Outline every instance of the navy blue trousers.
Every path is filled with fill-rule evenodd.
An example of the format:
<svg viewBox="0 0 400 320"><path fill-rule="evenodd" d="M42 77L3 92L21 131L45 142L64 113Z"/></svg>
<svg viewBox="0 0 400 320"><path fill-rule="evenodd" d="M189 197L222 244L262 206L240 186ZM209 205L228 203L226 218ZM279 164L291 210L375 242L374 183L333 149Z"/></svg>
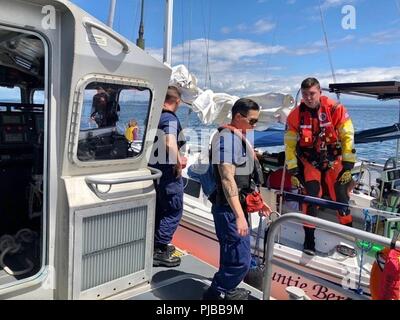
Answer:
<svg viewBox="0 0 400 320"><path fill-rule="evenodd" d="M170 243L175 232L179 224L183 211L183 183L181 178L167 184L158 185L156 188L157 195L156 202L155 233L155 245L165 245Z"/></svg>
<svg viewBox="0 0 400 320"><path fill-rule="evenodd" d="M218 272L214 276L211 286L212 289L221 293L225 293L237 287L249 271L251 261L250 240L250 235L242 237L238 234L236 226L236 219L234 214L229 206L219 207L213 204L212 210L217 237L220 245L220 264Z"/></svg>

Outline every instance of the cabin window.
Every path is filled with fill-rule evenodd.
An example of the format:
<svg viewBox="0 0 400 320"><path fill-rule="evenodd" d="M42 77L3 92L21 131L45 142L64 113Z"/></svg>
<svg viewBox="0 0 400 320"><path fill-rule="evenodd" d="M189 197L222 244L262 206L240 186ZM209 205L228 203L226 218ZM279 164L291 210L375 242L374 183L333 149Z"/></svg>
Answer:
<svg viewBox="0 0 400 320"><path fill-rule="evenodd" d="M0 98L2 103L16 103L14 102L20 103L21 101L21 91L19 87L15 87L11 88L7 87L0 87ZM0 112L4 112L7 111L7 106L3 104L4 105L0 105Z"/></svg>
<svg viewBox="0 0 400 320"><path fill-rule="evenodd" d="M141 154L147 127L149 113L152 96L150 89L145 87L96 82L88 84L84 91L84 95L80 126L80 130L77 154L78 159L84 162L123 159L136 157Z"/></svg>
<svg viewBox="0 0 400 320"><path fill-rule="evenodd" d="M44 91L42 90L35 90L33 93L32 99L34 104L44 104Z"/></svg>

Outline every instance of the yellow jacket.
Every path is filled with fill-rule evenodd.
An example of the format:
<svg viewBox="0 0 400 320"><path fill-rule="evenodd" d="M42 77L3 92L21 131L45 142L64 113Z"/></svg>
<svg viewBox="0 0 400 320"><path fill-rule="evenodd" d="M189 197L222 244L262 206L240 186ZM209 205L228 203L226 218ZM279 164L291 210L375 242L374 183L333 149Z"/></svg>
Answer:
<svg viewBox="0 0 400 320"><path fill-rule="evenodd" d="M137 139L137 132L138 128L137 126L133 126L131 127L127 127L127 129L125 131L125 136L128 141L131 142Z"/></svg>

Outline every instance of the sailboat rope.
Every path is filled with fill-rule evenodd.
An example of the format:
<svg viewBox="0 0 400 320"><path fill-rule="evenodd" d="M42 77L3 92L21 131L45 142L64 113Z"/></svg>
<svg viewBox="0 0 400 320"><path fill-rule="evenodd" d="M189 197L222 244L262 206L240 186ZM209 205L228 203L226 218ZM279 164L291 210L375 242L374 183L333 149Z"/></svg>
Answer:
<svg viewBox="0 0 400 320"><path fill-rule="evenodd" d="M335 84L336 82L336 76L333 64L331 53L328 40L323 14L321 6L321 0L319 3L319 9L321 20L322 29L324 34L325 43L327 50L328 58L331 70L333 81ZM340 94L338 93L336 93L338 99L340 102Z"/></svg>
<svg viewBox="0 0 400 320"><path fill-rule="evenodd" d="M360 249L361 249L360 261L360 265L358 279L357 290L356 288L357 293L361 295L364 294L361 281L362 279L362 271L364 263L364 253L366 253L370 251L372 247L372 243L370 242L362 242L362 244L366 244L366 246L362 245ZM363 210L364 218L364 230L371 233L371 229L372 219L367 208Z"/></svg>
<svg viewBox="0 0 400 320"><path fill-rule="evenodd" d="M192 42L191 44L192 28L192 16L193 18L192 1L190 0L188 2L188 20L189 20L187 24L188 26L188 35L186 39L185 34L185 23L184 2L181 2L181 12L182 18L181 22L182 34L182 62L185 66L185 58L186 60L185 53L186 45L185 43L187 38L188 43L187 66L188 70L191 70L191 50Z"/></svg>
<svg viewBox="0 0 400 320"><path fill-rule="evenodd" d="M400 14L400 1L398 0L394 0L397 8Z"/></svg>
<svg viewBox="0 0 400 320"><path fill-rule="evenodd" d="M211 6L211 2L209 2L209 7L208 24L208 28L207 30L206 22L206 18L204 12L204 10L202 10L203 20L204 34L206 50L206 66L204 83L205 83L204 87L207 88L211 88L212 84L211 82L211 78L209 58L209 46L210 40L209 42L211 27L211 11L212 13ZM208 87L207 85L207 81L209 85Z"/></svg>

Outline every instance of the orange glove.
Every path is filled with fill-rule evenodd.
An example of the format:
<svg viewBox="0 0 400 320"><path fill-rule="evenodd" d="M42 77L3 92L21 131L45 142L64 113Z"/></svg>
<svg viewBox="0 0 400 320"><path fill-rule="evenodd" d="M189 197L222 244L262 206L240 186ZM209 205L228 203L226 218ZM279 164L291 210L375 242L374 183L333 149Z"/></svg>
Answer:
<svg viewBox="0 0 400 320"><path fill-rule="evenodd" d="M187 158L183 156L181 158L180 156L181 169L185 169L187 165Z"/></svg>

